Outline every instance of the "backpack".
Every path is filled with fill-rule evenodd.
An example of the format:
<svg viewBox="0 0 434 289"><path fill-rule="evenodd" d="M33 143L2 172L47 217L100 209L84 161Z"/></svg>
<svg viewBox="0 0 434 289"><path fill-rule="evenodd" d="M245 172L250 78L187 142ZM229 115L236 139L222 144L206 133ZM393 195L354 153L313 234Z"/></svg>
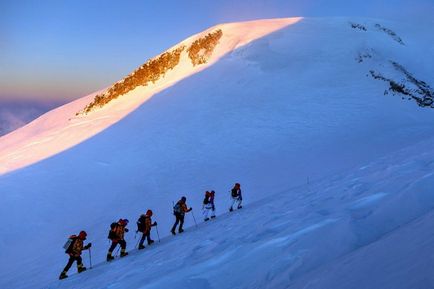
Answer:
<svg viewBox="0 0 434 289"><path fill-rule="evenodd" d="M173 208L174 211L173 212L175 215L181 213L181 207L179 203L179 201Z"/></svg>
<svg viewBox="0 0 434 289"><path fill-rule="evenodd" d="M145 229L145 218L146 217L142 216L138 219L137 224L137 231L138 231L143 233Z"/></svg>
<svg viewBox="0 0 434 289"><path fill-rule="evenodd" d="M233 198L239 197L238 196L238 189L234 189L236 188L232 189L231 194Z"/></svg>
<svg viewBox="0 0 434 289"><path fill-rule="evenodd" d="M207 192L205 195L205 197L203 201L203 204L206 205L210 203L210 193Z"/></svg>
<svg viewBox="0 0 434 289"><path fill-rule="evenodd" d="M115 234L114 230L117 226L118 224L115 222L113 222L110 226L109 234L108 235L108 239L112 240L116 238L116 232Z"/></svg>
<svg viewBox="0 0 434 289"><path fill-rule="evenodd" d="M75 235L73 235L69 237L63 246L64 250L65 248L65 253L68 254L72 251L73 244L75 240L78 237Z"/></svg>

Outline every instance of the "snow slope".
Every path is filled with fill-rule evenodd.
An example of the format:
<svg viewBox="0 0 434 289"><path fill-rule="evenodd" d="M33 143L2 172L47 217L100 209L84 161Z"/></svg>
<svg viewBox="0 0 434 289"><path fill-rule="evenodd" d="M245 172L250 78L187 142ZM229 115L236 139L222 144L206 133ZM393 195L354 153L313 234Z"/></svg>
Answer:
<svg viewBox="0 0 434 289"><path fill-rule="evenodd" d="M391 60L399 63L415 76L431 85L434 81L432 53L434 44L431 28L369 19L302 19L298 18L222 25L223 37L208 65L192 69L184 62L154 86L138 89L85 116L75 116L93 97L89 96L50 112L22 129L0 138L1 193L0 218L7 221L0 242L0 287L11 288L65 287L77 288L137 288L147 285L162 288L172 281L198 288L288 288L303 288L310 273L321 289L321 282L336 282L326 272L340 269L342 256L354 254L355 270L367 265L358 250L365 250L375 257L381 248L389 248L387 241L377 249L372 243L392 231L429 212L432 202L425 176L430 169L432 156L433 110L392 94L383 95L389 83L370 77L370 69L411 86L406 77L391 64ZM162 236L166 236L172 221L171 202L186 194L198 217L203 190L216 189L219 213L227 212L228 190L236 180L243 185L247 205L246 210L223 218L181 237L165 239L162 245L121 262L99 267L93 271L62 283L49 281L56 279L66 260L61 247L68 235L85 228L94 246L93 260L103 260L108 246L106 238L108 225L122 216L134 221L146 208L153 208ZM418 231L418 224L410 224L406 232L391 237L404 243L406 235ZM405 42L405 46L389 33L377 28L377 24L392 30ZM426 269L412 280L424 279ZM221 279L234 271L237 278ZM126 238L130 245L135 241L132 233ZM422 227L430 226L429 219L423 219ZM291 188L305 184L309 179L309 187ZM356 276L347 282L357 282Z"/></svg>
<svg viewBox="0 0 434 289"><path fill-rule="evenodd" d="M98 133L120 120L154 95L177 82L190 76L202 70L216 62L224 55L261 37L284 27L298 22L301 18L290 18L286 19L275 19L257 22L238 23L218 25L191 37L180 43L176 47L183 45L188 46L195 40L217 29L223 29L225 33L212 57L206 65L193 67L185 52L181 62L174 70L169 72L164 79L146 87L139 87L125 95L121 101L114 101L100 110L94 112L89 115L75 115L84 108L99 92L95 93L63 106L45 115L23 128L14 132L7 136L0 138L0 173L5 173L12 170L26 166L54 155L82 142Z"/></svg>
<svg viewBox="0 0 434 289"><path fill-rule="evenodd" d="M190 229L184 235L163 239L161 243L141 251L134 251L128 258L109 264L99 264L89 273L72 276L68 281L53 282L45 288L188 288L197 289L220 288L422 288L432 288L434 284L432 269L434 265L434 236L431 231L434 221L434 197L432 193L434 177L434 151L432 147L433 137L429 141L407 148L345 173L307 185L276 193L239 211L219 217L214 221ZM220 200L219 205L223 205L225 200Z"/></svg>

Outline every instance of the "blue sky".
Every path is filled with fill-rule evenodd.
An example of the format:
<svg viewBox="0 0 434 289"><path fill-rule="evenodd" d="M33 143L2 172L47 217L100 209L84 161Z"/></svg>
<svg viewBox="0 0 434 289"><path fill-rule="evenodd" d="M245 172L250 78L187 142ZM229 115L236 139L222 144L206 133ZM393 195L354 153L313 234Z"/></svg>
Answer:
<svg viewBox="0 0 434 289"><path fill-rule="evenodd" d="M146 0L113 1L73 0L50 0L40 1L32 0L10 1L0 0L0 100L15 100L20 99L65 101L80 97L111 84L130 72L148 59L189 36L217 23L265 18L301 16L355 16L410 20L415 19L425 19L432 20L434 13L434 0L369 0L365 1L311 0L212 0L207 1L177 0L158 1Z"/></svg>

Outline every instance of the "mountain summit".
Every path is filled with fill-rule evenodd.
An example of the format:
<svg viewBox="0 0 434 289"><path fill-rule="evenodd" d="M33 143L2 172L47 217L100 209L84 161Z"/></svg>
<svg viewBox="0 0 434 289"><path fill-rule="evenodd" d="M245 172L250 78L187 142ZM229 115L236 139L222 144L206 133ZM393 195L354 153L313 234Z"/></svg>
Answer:
<svg viewBox="0 0 434 289"><path fill-rule="evenodd" d="M156 94L180 81L189 77L216 63L220 58L245 45L268 34L298 22L302 18L290 18L288 19L277 19L218 25L187 39L163 53L148 61L136 70L107 89L92 94L65 105L48 113L22 128L8 135L1 138L0 153L0 174L26 166L54 155L84 141L117 122Z"/></svg>

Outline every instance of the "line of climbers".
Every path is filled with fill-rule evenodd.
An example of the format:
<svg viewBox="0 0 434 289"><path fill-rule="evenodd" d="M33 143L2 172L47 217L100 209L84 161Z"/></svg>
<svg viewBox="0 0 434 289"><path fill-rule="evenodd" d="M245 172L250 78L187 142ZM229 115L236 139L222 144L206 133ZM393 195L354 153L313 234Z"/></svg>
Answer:
<svg viewBox="0 0 434 289"><path fill-rule="evenodd" d="M68 277L67 272L75 261L77 262L77 270L79 274L87 269L83 265L81 254L83 250L89 250L89 255L92 243L88 243L85 247L83 243L86 239L87 235L86 231L82 231L77 235L71 235L68 239L64 246L65 253L69 255L69 259L67 264L59 277L60 280ZM108 237L111 241L106 260L108 263L114 259L112 254L118 245L120 246L120 257L124 257L128 255L126 251L127 244L124 237L125 233L130 232L126 226L130 223L128 219L119 219L119 221L111 224ZM153 212L149 208L146 213L141 215L138 220L136 233L141 232L142 236L138 244L138 249L141 250L145 248L144 243L146 239L149 246L154 242L150 235L152 227L157 226L157 222L152 222ZM173 213L175 217L175 222L170 232L176 236L176 229L179 223L178 233L184 232L183 227L185 214L192 211L192 207L188 208L186 201L186 197L183 196L173 207ZM205 222L216 217L214 199L215 195L215 191L206 191L202 206L204 220ZM228 211L232 212L235 204L237 204L237 209L241 209L242 197L240 184L236 183L231 191L231 204Z"/></svg>

